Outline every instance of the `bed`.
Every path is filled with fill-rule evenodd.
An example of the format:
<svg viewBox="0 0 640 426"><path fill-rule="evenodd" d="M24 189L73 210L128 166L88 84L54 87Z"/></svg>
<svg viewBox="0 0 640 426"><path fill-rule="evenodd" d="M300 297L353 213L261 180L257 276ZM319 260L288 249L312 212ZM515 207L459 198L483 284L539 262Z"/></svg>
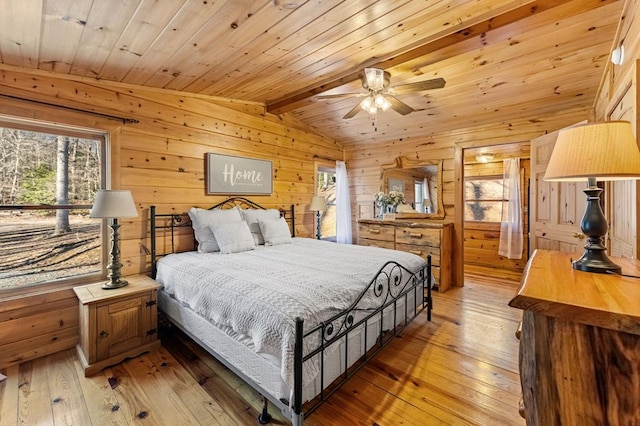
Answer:
<svg viewBox="0 0 640 426"><path fill-rule="evenodd" d="M265 407L258 421L267 422L266 400L271 401L297 426L329 396L422 311L431 319L430 259L399 251L352 245L345 245L295 236L294 205L288 210L267 209L245 198L233 197L208 209L192 209L186 214L159 214L151 207L151 251L153 276L161 286L158 301L160 310L168 319L265 397ZM186 250L179 237L193 229L197 245Z"/></svg>

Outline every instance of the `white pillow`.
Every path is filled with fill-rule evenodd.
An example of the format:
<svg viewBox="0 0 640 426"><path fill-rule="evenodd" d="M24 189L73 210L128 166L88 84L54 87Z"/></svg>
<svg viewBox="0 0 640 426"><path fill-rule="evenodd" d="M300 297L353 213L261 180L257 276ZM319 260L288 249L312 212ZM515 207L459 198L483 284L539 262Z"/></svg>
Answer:
<svg viewBox="0 0 640 426"><path fill-rule="evenodd" d="M274 220L260 220L259 225L266 245L269 246L281 244L288 244L292 242L291 232L285 218L279 218Z"/></svg>
<svg viewBox="0 0 640 426"><path fill-rule="evenodd" d="M265 210L259 209L240 209L243 218L247 223L253 235L254 239L256 245L261 245L265 243L259 224L259 220L277 220L280 216L280 212L275 209L269 209Z"/></svg>
<svg viewBox="0 0 640 426"><path fill-rule="evenodd" d="M254 240L246 221L241 221L239 222L217 223L212 225L210 227L220 248L220 251L225 254L236 253L255 249Z"/></svg>
<svg viewBox="0 0 640 426"><path fill-rule="evenodd" d="M220 251L219 247L213 234L210 226L216 223L241 222L242 218L239 210L235 208L229 209L219 209L209 210L194 207L189 210L188 214L191 219L195 237L198 243L198 252L202 253Z"/></svg>

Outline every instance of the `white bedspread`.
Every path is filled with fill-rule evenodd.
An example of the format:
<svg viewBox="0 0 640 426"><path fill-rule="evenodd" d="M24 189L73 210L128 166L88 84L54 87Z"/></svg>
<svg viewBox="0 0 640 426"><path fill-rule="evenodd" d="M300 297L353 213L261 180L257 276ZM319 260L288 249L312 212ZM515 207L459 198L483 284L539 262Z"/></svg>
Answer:
<svg viewBox="0 0 640 426"><path fill-rule="evenodd" d="M305 322L305 331L349 306L387 261L393 260L413 271L419 270L427 263L419 256L399 251L352 245L346 245L304 238L294 238L293 243L267 247L259 245L255 250L232 254L188 252L166 256L159 261L156 280L164 287L164 291L219 326L232 329L237 334L249 337L254 348L258 353L266 353L280 358L282 379L293 388L293 358L295 318L300 316ZM306 362L303 377L304 385L317 374L317 366ZM359 307L375 303L365 298Z"/></svg>

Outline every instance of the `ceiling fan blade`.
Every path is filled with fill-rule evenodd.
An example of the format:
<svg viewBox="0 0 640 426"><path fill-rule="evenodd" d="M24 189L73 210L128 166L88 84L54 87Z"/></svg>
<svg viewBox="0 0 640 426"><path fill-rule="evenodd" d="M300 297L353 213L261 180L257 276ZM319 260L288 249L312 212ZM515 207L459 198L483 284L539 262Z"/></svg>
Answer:
<svg viewBox="0 0 640 426"><path fill-rule="evenodd" d="M357 103L354 108L349 111L343 118L344 119L348 119L352 118L362 109L360 105L360 103Z"/></svg>
<svg viewBox="0 0 640 426"><path fill-rule="evenodd" d="M423 91L428 90L441 88L445 86L446 82L443 78L437 78L435 79L426 80L422 81L395 86L394 85L393 90L395 94L402 94L406 93Z"/></svg>
<svg viewBox="0 0 640 426"><path fill-rule="evenodd" d="M389 95L385 95L385 97L389 102L391 104L391 108L397 112L403 115L406 115L414 111L414 109L408 105L394 97Z"/></svg>
<svg viewBox="0 0 640 426"><path fill-rule="evenodd" d="M363 97L369 95L366 93L344 93L342 94L318 95L315 96L316 99L327 99L344 98Z"/></svg>

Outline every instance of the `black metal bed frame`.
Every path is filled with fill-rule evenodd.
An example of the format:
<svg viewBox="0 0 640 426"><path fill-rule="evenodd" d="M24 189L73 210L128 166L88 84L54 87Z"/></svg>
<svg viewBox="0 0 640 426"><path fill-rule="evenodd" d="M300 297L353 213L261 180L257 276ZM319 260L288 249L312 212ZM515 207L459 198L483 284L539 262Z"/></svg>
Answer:
<svg viewBox="0 0 640 426"><path fill-rule="evenodd" d="M285 411L290 408L293 426L301 426L305 415L309 415L385 346L423 311L427 310L427 318L430 322L433 303L430 283L431 269L431 256L427 257L427 265L415 273L396 262L389 261L379 269L367 286L350 306L312 329L304 331L304 320L295 317L294 376L293 403L289 406L289 401L280 401L268 394L263 389L255 388L258 392ZM155 279L157 261L159 257L175 252L175 230L184 227L191 227L187 213L156 214L156 206L151 206L151 241L152 275ZM333 345L344 343L344 361L345 369L325 390L324 375L324 365L325 351ZM320 393L310 401L303 405L303 364L310 361L315 357L319 357ZM364 353L350 366L348 361L349 355L348 346L350 332L364 332ZM247 199L240 197L233 197L215 205L210 209L238 207L263 209L265 208ZM164 229L171 233L171 252L157 253L157 232ZM367 340L369 324L373 318L379 326L379 334L374 345L368 350ZM282 215L290 222L293 236L295 237L294 205L290 210L280 210ZM374 308L360 306L369 292L373 294L378 305ZM393 328L384 330L384 319L390 309L393 316ZM404 301L404 318L398 324L397 315L399 301ZM265 398L265 407L258 420L267 422L270 417L267 412ZM304 355L304 342L311 342L311 349ZM409 307L409 295L413 295L413 307ZM157 226L159 220L166 223ZM226 364L231 362L227 360L220 360Z"/></svg>

